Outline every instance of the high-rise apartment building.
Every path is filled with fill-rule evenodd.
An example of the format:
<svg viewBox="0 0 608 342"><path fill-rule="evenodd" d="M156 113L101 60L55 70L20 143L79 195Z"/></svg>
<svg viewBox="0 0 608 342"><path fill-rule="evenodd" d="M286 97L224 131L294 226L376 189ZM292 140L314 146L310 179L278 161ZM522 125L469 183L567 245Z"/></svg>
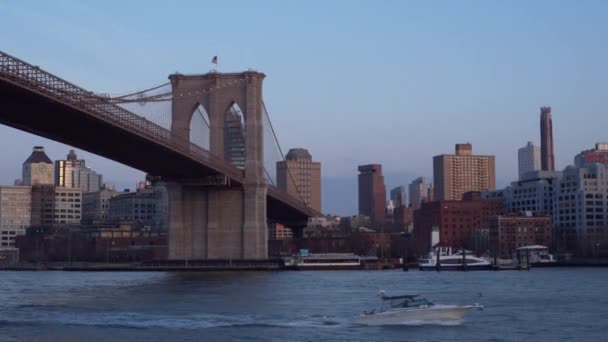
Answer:
<svg viewBox="0 0 608 342"><path fill-rule="evenodd" d="M85 160L77 159L77 156L74 150L70 150L66 160L59 160L55 162L55 184L57 187L72 188L76 188L80 189L84 192L98 191L101 187L103 183L102 179L102 175L99 175L85 165Z"/></svg>
<svg viewBox="0 0 608 342"><path fill-rule="evenodd" d="M422 203L428 201L428 191L426 182L425 177L419 177L410 183L408 188L409 190L410 205L414 210L419 209Z"/></svg>
<svg viewBox="0 0 608 342"><path fill-rule="evenodd" d="M54 184L54 170L53 163L49 157L46 154L43 146L35 146L32 153L22 165L22 185L29 186L40 184Z"/></svg>
<svg viewBox="0 0 608 342"><path fill-rule="evenodd" d="M553 204L554 196L554 189L557 182L561 176L561 172L539 171L525 173L520 180L516 182L512 182L510 186L506 187L502 192L506 207L511 212L519 215L530 214L536 216L552 216L554 208Z"/></svg>
<svg viewBox="0 0 608 342"><path fill-rule="evenodd" d="M541 107L540 128L541 132L541 170L546 171L555 171L555 165L554 154L553 135L552 124L551 107L545 106L547 107Z"/></svg>
<svg viewBox="0 0 608 342"><path fill-rule="evenodd" d="M395 208L403 207L407 206L406 197L406 191L405 186L400 186L393 188L390 192L390 198Z"/></svg>
<svg viewBox="0 0 608 342"><path fill-rule="evenodd" d="M435 200L460 200L465 192L474 191L492 190L495 189L495 156L472 155L472 145L468 143L466 144L456 144L455 155L441 155L433 157L433 164L435 195Z"/></svg>
<svg viewBox="0 0 608 342"><path fill-rule="evenodd" d="M605 236L608 232L608 164L593 163L583 167L568 166L562 173L562 177L558 179L555 185L553 219L555 230L554 239L563 247L572 241L582 238L593 240L595 236Z"/></svg>
<svg viewBox="0 0 608 342"><path fill-rule="evenodd" d="M0 186L0 246L14 246L16 236L25 234L26 230L31 224L31 187L27 186Z"/></svg>
<svg viewBox="0 0 608 342"><path fill-rule="evenodd" d="M285 158L286 160L277 162L276 166L277 170L277 184L278 188L290 194L296 198L301 199L309 206L317 211L321 212L322 208L321 197L321 166L320 162L314 162L310 153L305 148L295 148L289 150Z"/></svg>
<svg viewBox="0 0 608 342"><path fill-rule="evenodd" d="M532 142L528 142L527 145L519 149L518 150L518 166L519 180L527 173L540 170L541 166L540 159L540 147L536 145L535 146Z"/></svg>
<svg viewBox="0 0 608 342"><path fill-rule="evenodd" d="M232 109L226 113L225 124L224 147L224 154L225 160L230 161L235 166L240 169L244 169L245 165L245 146L244 131L242 117L242 113Z"/></svg>
<svg viewBox="0 0 608 342"><path fill-rule="evenodd" d="M362 165L358 167L359 174L358 177L358 198L359 214L370 217L372 224L381 225L385 223L386 219L385 209L386 201L386 191L384 182L384 178L382 174L382 166L378 164L371 164L367 165Z"/></svg>
<svg viewBox="0 0 608 342"><path fill-rule="evenodd" d="M586 150L578 154L575 158L575 165L579 167L583 167L588 164L595 163L599 163L608 164L608 143L596 143L594 149Z"/></svg>

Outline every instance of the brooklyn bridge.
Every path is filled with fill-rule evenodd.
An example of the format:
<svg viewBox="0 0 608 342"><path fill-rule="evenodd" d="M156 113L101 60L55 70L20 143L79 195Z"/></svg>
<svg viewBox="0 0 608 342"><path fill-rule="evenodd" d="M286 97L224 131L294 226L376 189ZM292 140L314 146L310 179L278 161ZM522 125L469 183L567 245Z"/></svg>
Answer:
<svg viewBox="0 0 608 342"><path fill-rule="evenodd" d="M276 188L265 161L265 151L270 144L283 155L263 100L264 74L256 71L233 73L212 72L194 75L171 74L167 83L142 91L116 96L86 90L44 70L0 51L0 123L88 151L145 172L150 180L166 188L168 207L168 256L174 260L235 259L264 259L268 257L267 228L268 223L280 223L296 228L304 226L310 216L319 215L303 201L301 196L293 196Z"/></svg>

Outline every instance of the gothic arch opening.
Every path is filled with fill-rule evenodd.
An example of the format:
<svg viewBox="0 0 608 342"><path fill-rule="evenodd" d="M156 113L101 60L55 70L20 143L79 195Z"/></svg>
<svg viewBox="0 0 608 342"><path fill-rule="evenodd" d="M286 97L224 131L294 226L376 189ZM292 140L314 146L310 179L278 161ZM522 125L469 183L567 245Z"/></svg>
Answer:
<svg viewBox="0 0 608 342"><path fill-rule="evenodd" d="M210 149L210 123L209 116L207 112L203 106L199 104L194 111L190 123L190 141L196 145L205 149L208 150Z"/></svg>

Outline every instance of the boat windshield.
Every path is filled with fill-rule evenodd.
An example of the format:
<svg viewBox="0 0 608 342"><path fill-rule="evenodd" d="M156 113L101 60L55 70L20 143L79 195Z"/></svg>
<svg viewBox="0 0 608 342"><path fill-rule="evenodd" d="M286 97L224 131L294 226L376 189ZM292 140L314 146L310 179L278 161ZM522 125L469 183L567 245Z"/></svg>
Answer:
<svg viewBox="0 0 608 342"><path fill-rule="evenodd" d="M431 306L435 304L422 297L418 296L415 297L411 297L405 298L397 302L391 303L391 308L407 308L425 306Z"/></svg>

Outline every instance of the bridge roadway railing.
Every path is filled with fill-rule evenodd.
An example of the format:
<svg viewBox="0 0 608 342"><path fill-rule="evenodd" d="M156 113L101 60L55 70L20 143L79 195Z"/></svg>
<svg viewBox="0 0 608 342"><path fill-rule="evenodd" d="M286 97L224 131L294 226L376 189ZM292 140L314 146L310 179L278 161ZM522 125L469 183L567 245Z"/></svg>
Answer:
<svg viewBox="0 0 608 342"><path fill-rule="evenodd" d="M287 204L292 207L297 209L305 213L310 216L319 216L322 214L316 212L311 208L307 206L304 202L272 185L268 185L267 191L269 195Z"/></svg>
<svg viewBox="0 0 608 342"><path fill-rule="evenodd" d="M108 100L73 84L15 57L0 51L0 78L74 108L100 119L111 123L134 134L141 136L185 155L212 168L238 182L243 182L244 176L243 171L188 140L174 135L167 129L112 103ZM268 189L268 194L303 212L310 213L310 208L301 201L269 184Z"/></svg>
<svg viewBox="0 0 608 342"><path fill-rule="evenodd" d="M173 135L171 131L110 102L106 99L66 81L39 68L0 51L0 78L4 79L27 89L33 91L57 101L68 105L95 117L111 123L134 134L144 137L190 157L239 182L243 181L243 172L225 161L186 139Z"/></svg>

